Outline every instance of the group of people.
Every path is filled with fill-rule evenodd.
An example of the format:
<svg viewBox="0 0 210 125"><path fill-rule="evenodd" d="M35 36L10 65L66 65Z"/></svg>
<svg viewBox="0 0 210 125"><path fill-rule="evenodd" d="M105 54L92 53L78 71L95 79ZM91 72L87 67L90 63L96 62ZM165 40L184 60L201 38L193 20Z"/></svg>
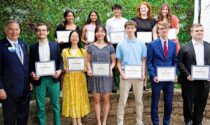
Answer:
<svg viewBox="0 0 210 125"><path fill-rule="evenodd" d="M105 28L101 25L98 13L95 10L90 12L86 23L82 30L74 23L74 13L68 9L64 14L65 21L56 28L56 31L71 31L68 38L68 43L58 40L55 32L56 42L49 41L48 36L49 32L47 24L43 23L36 24L35 31L38 40L34 45L30 46L28 58L28 52L27 45L19 39L20 33L20 26L18 22L13 20L8 21L4 30L5 38L0 41L0 100L2 101L4 121L4 125L27 125L27 121L29 113L30 92L34 90L37 106L38 121L40 125L46 125L45 104L46 106L46 95L49 95L53 116L53 121L54 125L60 125L60 109L64 117L71 117L74 125L82 125L81 118L90 113L90 107L88 95L88 91L92 92L94 99L93 103L97 121L97 125L106 125L110 106L109 94L116 88L113 76L116 67L120 75L119 98L117 110L117 125L124 125L124 111L131 86L135 95L136 109L136 125L143 125L143 91L146 87L147 74L149 74L151 85L152 94L151 101L151 120L154 125L159 125L158 106L161 91L163 91L164 97L164 108L163 125L169 125L172 109L172 104L174 88L174 82L178 81L182 85L183 109L184 121L186 125L202 125L203 114L208 97L210 84L208 80L194 80L191 76L191 65L210 65L210 44L203 40L204 27L200 24L192 24L190 31L192 39L180 49L178 38L168 39L169 29L175 29L177 35L179 31L179 21L177 17L173 15L168 4L163 4L160 9L157 20L152 17L151 7L146 1L138 5L135 17L129 20L122 17L122 8L119 4L112 5L113 17L107 20ZM54 75L40 76L36 74L36 66L37 62L48 62L55 61L55 71ZM166 81L161 81L158 76L157 69L160 67L175 67L175 79ZM78 58L84 58L86 64L84 70L80 71L72 71L68 64L68 58ZM94 64L108 64L108 75L95 75ZM133 66L140 69L141 75L136 78L128 78L126 72L126 67ZM138 32L151 32L151 39L146 44L139 39ZM112 41L112 32L125 32L125 37L120 41ZM60 81L62 84L62 111L60 108ZM103 100L103 107L101 107L100 100L101 96ZM92 31L95 38L89 37ZM101 118L101 108L103 113L103 117Z"/></svg>

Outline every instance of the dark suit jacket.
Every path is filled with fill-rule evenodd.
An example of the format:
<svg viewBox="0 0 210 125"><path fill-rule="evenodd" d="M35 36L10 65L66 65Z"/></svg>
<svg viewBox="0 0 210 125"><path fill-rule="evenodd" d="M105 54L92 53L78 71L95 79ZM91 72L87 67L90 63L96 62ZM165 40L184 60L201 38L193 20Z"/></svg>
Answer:
<svg viewBox="0 0 210 125"><path fill-rule="evenodd" d="M28 94L29 90L29 66L27 49L27 45L21 41L19 39L18 41L22 49L24 58L23 65L21 62L18 57L18 56L15 51L11 51L8 49L12 47L12 46L6 38L5 38L0 41L0 89L4 89L6 91L7 95L18 97Z"/></svg>
<svg viewBox="0 0 210 125"><path fill-rule="evenodd" d="M150 75L150 78L153 83L153 78L157 76L157 67L160 66L173 66L177 67L177 62L176 49L176 45L173 41L169 40L168 43L168 54L166 59L164 56L164 54L162 44L160 39L157 39L148 44L147 55L147 68Z"/></svg>
<svg viewBox="0 0 210 125"><path fill-rule="evenodd" d="M50 58L51 62L53 60L55 61L56 69L57 70L61 69L62 70L63 63L62 62L62 58L60 53L60 49L58 43L54 42L49 42L50 54ZM39 56L39 44L38 42L34 44L35 45L30 46L30 50L29 54L30 60L30 72L35 72L35 62L39 62L40 61ZM41 83L41 77L38 81L34 80L32 80L32 83L35 85L40 85ZM59 78L56 78L58 79L52 77L54 82L60 81L59 80Z"/></svg>
<svg viewBox="0 0 210 125"><path fill-rule="evenodd" d="M181 48L178 54L178 67L180 71L179 78L179 83L180 83L185 86L191 86L195 84L192 84L193 82L187 80L187 76L191 75L191 67L192 65L196 65L197 64L196 61L196 57L193 45L191 41L190 41ZM210 44L204 41L204 65L210 65ZM204 82L206 87L210 86L209 85L209 82L205 81ZM194 82L196 82L195 80Z"/></svg>

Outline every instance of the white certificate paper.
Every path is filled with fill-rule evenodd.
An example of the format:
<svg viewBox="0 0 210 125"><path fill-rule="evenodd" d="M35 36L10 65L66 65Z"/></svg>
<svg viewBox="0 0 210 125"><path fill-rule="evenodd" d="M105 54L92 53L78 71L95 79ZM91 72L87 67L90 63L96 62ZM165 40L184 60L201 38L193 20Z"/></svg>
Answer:
<svg viewBox="0 0 210 125"><path fill-rule="evenodd" d="M210 76L209 71L209 66L200 66L192 65L191 68L191 76L193 80L209 80L209 74Z"/></svg>
<svg viewBox="0 0 210 125"><path fill-rule="evenodd" d="M111 43L116 44L124 40L125 38L125 32L123 31L120 31L116 32L112 32L110 33L110 37Z"/></svg>
<svg viewBox="0 0 210 125"><path fill-rule="evenodd" d="M45 62L37 62L35 63L35 67L36 75L39 76L51 76L55 74L56 70L55 65L55 61L47 61Z"/></svg>
<svg viewBox="0 0 210 125"><path fill-rule="evenodd" d="M68 57L67 60L68 67L69 71L84 71L85 69L85 58L83 57Z"/></svg>
<svg viewBox="0 0 210 125"><path fill-rule="evenodd" d="M62 41L64 43L68 43L69 41L69 36L71 32L72 31L56 31L57 37L57 39L60 43Z"/></svg>
<svg viewBox="0 0 210 125"><path fill-rule="evenodd" d="M138 39L143 42L146 43L148 43L152 41L152 32L137 32L137 39Z"/></svg>
<svg viewBox="0 0 210 125"><path fill-rule="evenodd" d="M177 37L176 33L176 29L175 28L171 28L170 30L169 28L168 35L168 39L176 39Z"/></svg>
<svg viewBox="0 0 210 125"><path fill-rule="evenodd" d="M87 41L91 43L95 41L95 31L93 30L88 30L86 33L86 35Z"/></svg>
<svg viewBox="0 0 210 125"><path fill-rule="evenodd" d="M141 79L142 77L142 72L141 68L143 68L139 65L126 65L125 68L124 72L125 74L125 78L128 79Z"/></svg>
<svg viewBox="0 0 210 125"><path fill-rule="evenodd" d="M157 75L158 79L160 82L169 81L175 81L176 77L176 68L173 66L169 66L171 67L157 67Z"/></svg>
<svg viewBox="0 0 210 125"><path fill-rule="evenodd" d="M109 76L110 74L110 67L109 63L92 63L92 68L93 76Z"/></svg>

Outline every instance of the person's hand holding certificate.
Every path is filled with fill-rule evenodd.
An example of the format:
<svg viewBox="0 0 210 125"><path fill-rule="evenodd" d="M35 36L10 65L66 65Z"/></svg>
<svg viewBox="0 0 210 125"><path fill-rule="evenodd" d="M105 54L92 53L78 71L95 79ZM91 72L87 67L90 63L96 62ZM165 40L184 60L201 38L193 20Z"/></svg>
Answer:
<svg viewBox="0 0 210 125"><path fill-rule="evenodd" d="M142 79L142 73L141 66L139 65L126 65L125 68L124 72L125 76L125 79Z"/></svg>
<svg viewBox="0 0 210 125"><path fill-rule="evenodd" d="M210 70L209 66L200 66L192 65L191 68L191 74L192 80L209 80L209 74L210 76L209 71Z"/></svg>
<svg viewBox="0 0 210 125"><path fill-rule="evenodd" d="M71 71L85 71L85 58L83 57L69 57L67 58L68 70Z"/></svg>
<svg viewBox="0 0 210 125"><path fill-rule="evenodd" d="M56 73L55 62L56 61L48 61L44 62L37 62L35 63L35 67L36 75L39 76L52 76Z"/></svg>
<svg viewBox="0 0 210 125"><path fill-rule="evenodd" d="M108 63L92 63L92 70L93 76L110 76L110 64Z"/></svg>
<svg viewBox="0 0 210 125"><path fill-rule="evenodd" d="M124 40L125 36L125 32L123 31L120 31L116 32L112 32L110 33L110 37L111 43L116 44Z"/></svg>
<svg viewBox="0 0 210 125"><path fill-rule="evenodd" d="M176 68L173 66L169 66L171 67L157 67L157 75L158 81L162 82L167 81L176 81Z"/></svg>
<svg viewBox="0 0 210 125"><path fill-rule="evenodd" d="M57 41L59 42L68 43L69 41L69 36L71 32L72 31L56 31L57 37Z"/></svg>

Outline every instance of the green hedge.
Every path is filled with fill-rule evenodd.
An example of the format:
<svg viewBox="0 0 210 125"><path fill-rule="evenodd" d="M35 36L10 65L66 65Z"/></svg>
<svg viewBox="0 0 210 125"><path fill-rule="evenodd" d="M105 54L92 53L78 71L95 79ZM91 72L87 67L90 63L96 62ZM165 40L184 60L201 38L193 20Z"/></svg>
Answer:
<svg viewBox="0 0 210 125"><path fill-rule="evenodd" d="M135 16L136 8L139 3L144 0L8 0L1 0L0 8L0 16L1 14L0 22L1 20L0 30L3 31L4 25L5 27L5 22L9 19L14 19L18 20L21 24L21 28L22 30L21 35L21 39L26 41L30 44L36 41L35 32L34 34L33 28L34 24L38 22L45 22L50 25L50 33L49 38L54 41L53 35L55 31L56 26L63 21L63 13L66 9L70 9L74 11L76 15L75 23L82 27L87 17L89 12L94 9L99 13L103 25L109 17L110 19L112 15L111 6L116 3L117 3L123 6L123 16L128 19L130 19ZM154 17L157 13L161 4L165 2L170 5L175 15L177 15L180 20L180 28L179 39L182 44L186 42L190 39L189 32L189 28L193 21L194 0L147 0L152 6L153 15ZM1 33L0 31L0 35L1 39L4 35L2 31Z"/></svg>

